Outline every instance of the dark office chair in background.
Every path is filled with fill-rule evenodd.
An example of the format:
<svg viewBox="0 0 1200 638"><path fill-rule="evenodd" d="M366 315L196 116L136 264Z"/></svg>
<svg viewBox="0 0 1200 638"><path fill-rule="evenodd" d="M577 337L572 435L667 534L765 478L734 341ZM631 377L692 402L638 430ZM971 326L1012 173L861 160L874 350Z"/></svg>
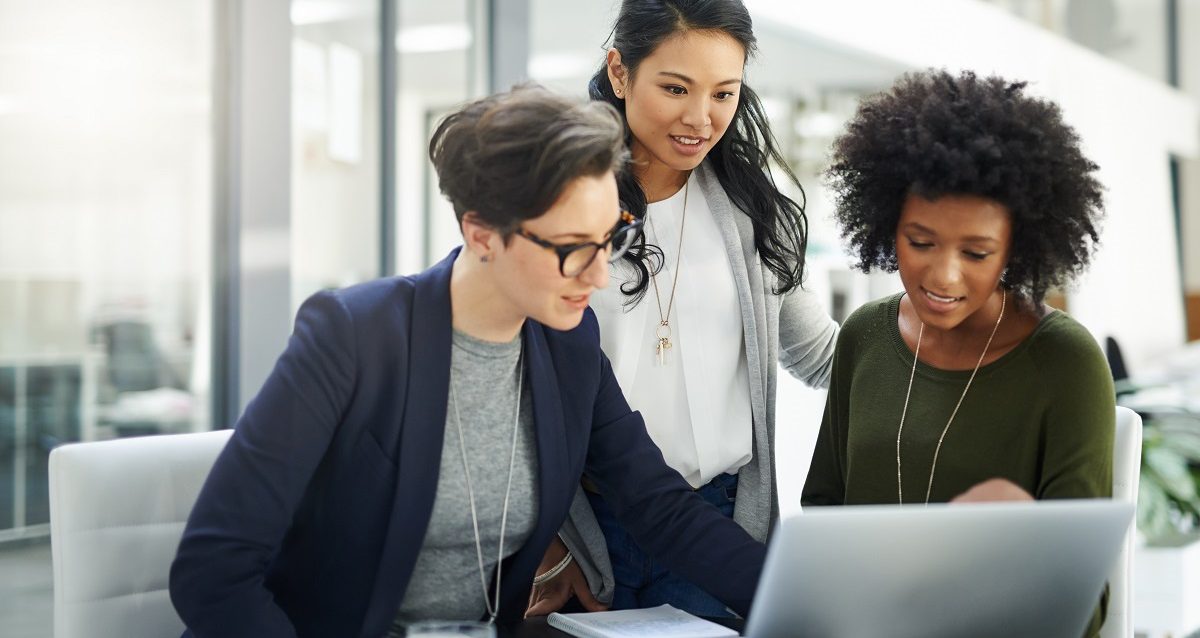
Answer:
<svg viewBox="0 0 1200 638"><path fill-rule="evenodd" d="M118 437L137 436L177 430L180 422L190 418L189 395L186 382L170 364L155 341L152 326L146 321L135 319L114 319L98 325L94 330L94 338L102 344L106 357L103 379L112 402L108 409L101 414L101 422L112 427Z"/></svg>
<svg viewBox="0 0 1200 638"><path fill-rule="evenodd" d="M1119 396L1135 391L1129 380L1129 376L1119 344L1113 337L1110 336L1105 338L1105 353L1113 377L1114 383L1117 389L1116 393Z"/></svg>
<svg viewBox="0 0 1200 638"><path fill-rule="evenodd" d="M1154 392L1151 399L1148 395L1136 396L1144 391L1170 389L1174 382L1144 384L1136 382L1131 376L1120 346L1114 337L1110 336L1105 338L1105 353L1113 378L1117 402L1132 408L1145 420L1151 420L1157 416L1172 415L1193 418L1200 422L1200 413L1195 411L1182 399L1171 393Z"/></svg>
<svg viewBox="0 0 1200 638"><path fill-rule="evenodd" d="M107 359L107 380L116 392L145 391L163 387L184 389L185 385L180 377L170 366L154 341L152 327L144 321L132 320L116 320L97 327L96 335L103 344Z"/></svg>

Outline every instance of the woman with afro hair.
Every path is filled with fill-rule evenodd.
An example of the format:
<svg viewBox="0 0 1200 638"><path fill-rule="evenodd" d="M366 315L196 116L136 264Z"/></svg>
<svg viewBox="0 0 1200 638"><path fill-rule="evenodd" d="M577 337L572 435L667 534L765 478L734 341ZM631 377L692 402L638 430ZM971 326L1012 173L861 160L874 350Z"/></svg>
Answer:
<svg viewBox="0 0 1200 638"><path fill-rule="evenodd" d="M866 304L845 321L837 341L826 408L802 498L803 505L922 503L962 500L1094 498L1111 497L1115 398L1105 357L1088 331L1065 313L1043 304L1048 289L1066 284L1086 266L1097 241L1103 191L1094 174L1098 167L1081 153L1079 136L1063 121L1058 106L1025 93L1025 83L934 70L904 75L891 90L865 100L834 147L827 178L836 196L836 218L861 270L898 271L905 292ZM1104 616L1101 604L1086 635L1096 634Z"/></svg>

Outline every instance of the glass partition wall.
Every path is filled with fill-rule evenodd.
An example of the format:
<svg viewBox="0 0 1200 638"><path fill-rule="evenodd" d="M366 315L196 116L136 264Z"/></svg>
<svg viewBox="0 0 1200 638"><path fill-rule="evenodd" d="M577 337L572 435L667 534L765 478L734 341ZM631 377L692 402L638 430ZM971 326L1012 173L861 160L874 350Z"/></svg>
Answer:
<svg viewBox="0 0 1200 638"><path fill-rule="evenodd" d="M51 448L62 443L207 428L212 235L212 6L207 0L166 3L138 0L83 4L58 0L35 3L0 0L0 540L48 533L47 457Z"/></svg>
<svg viewBox="0 0 1200 638"><path fill-rule="evenodd" d="M230 419L211 415L214 344L214 297L238 292L214 278L216 209L222 163L217 144L227 80L216 68L223 56L236 55L218 29L218 7L237 13L236 0L193 0L171 3L118 0L93 7L55 0L37 4L0 0L0 540L48 533L47 460L50 449L65 442L209 429ZM290 141L289 314L312 292L424 267L457 241L457 230L426 160L427 139L438 117L486 89L487 2L483 0L293 0L290 4L290 113ZM237 336L238 328L217 325L217 343L223 331ZM238 133L252 142L253 130Z"/></svg>
<svg viewBox="0 0 1200 638"><path fill-rule="evenodd" d="M227 427L279 352L258 339L287 337L281 320L314 291L421 268L457 238L425 158L429 132L440 115L488 89L486 58L491 0L189 0L168 3L134 0L89 3L0 1L0 626L6 636L46 636L52 632L47 460L51 449L64 443ZM290 290L264 295L246 283L246 272L279 267ZM282 101L246 82L247 62L291 94ZM286 138L256 126L264 117L290 131ZM272 228L260 228L264 202L269 210Z"/></svg>
<svg viewBox="0 0 1200 638"><path fill-rule="evenodd" d="M434 3L417 0L293 0L290 8L293 26L292 65L292 308L317 290L360 282L380 275L416 271L436 260L459 241L457 228L439 192L427 157L427 141L439 117L486 89L486 66L481 63L486 34L487 3L480 0L452 0Z"/></svg>
<svg viewBox="0 0 1200 638"><path fill-rule="evenodd" d="M332 1L294 0L291 5L292 32L291 211L291 300L293 309L316 290L353 284L378 276L380 248L381 114L380 71L380 8L377 0L344 0Z"/></svg>
<svg viewBox="0 0 1200 638"><path fill-rule="evenodd" d="M438 2L419 0L401 0L397 6L396 63L395 138L396 263L394 273L408 273L418 271L442 258L450 248L462 242L450 204L440 195L435 174L428 158L428 142L439 119L460 105L487 92L488 7L496 3L479 0L446 0Z"/></svg>

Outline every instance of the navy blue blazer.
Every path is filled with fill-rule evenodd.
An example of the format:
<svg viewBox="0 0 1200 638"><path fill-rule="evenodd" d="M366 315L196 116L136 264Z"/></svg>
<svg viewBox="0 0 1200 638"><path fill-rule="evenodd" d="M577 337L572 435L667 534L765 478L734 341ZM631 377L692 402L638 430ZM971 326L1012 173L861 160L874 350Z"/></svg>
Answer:
<svg viewBox="0 0 1200 638"><path fill-rule="evenodd" d="M293 335L258 395L249 404L206 481L188 521L170 575L170 596L190 635L198 637L353 636L377 638L385 634L403 598L430 519L438 478L447 408L452 329L449 282L457 250L439 264L416 276L390 278L314 295L299 309ZM504 563L500 619L521 619L537 566L564 519L582 474L586 472L613 506L620 521L652 555L745 615L748 611L765 556L765 547L696 496L647 435L641 415L630 409L601 350L596 319L589 308L580 326L564 333L527 320L523 328L527 382L532 392L538 464L538 519L529 540Z"/></svg>

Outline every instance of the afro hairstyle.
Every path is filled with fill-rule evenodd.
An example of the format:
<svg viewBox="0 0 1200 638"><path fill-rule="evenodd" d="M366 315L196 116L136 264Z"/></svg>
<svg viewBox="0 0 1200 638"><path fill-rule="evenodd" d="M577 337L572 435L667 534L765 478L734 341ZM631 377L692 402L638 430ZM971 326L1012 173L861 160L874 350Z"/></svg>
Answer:
<svg viewBox="0 0 1200 638"><path fill-rule="evenodd" d="M933 201L944 195L973 195L991 199L1005 206L1012 217L1011 251L1001 286L1040 307L1048 289L1067 284L1086 267L1098 240L1098 226L1103 210L1102 186L1093 175L1099 167L1082 154L1078 134L1064 122L1057 105L1025 94L1025 84L993 76L982 79L968 70L955 77L944 69L904 74L891 89L862 100L845 133L834 142L830 166L824 174L835 196L835 217L860 270L897 271L895 235L902 208L910 193Z"/></svg>

